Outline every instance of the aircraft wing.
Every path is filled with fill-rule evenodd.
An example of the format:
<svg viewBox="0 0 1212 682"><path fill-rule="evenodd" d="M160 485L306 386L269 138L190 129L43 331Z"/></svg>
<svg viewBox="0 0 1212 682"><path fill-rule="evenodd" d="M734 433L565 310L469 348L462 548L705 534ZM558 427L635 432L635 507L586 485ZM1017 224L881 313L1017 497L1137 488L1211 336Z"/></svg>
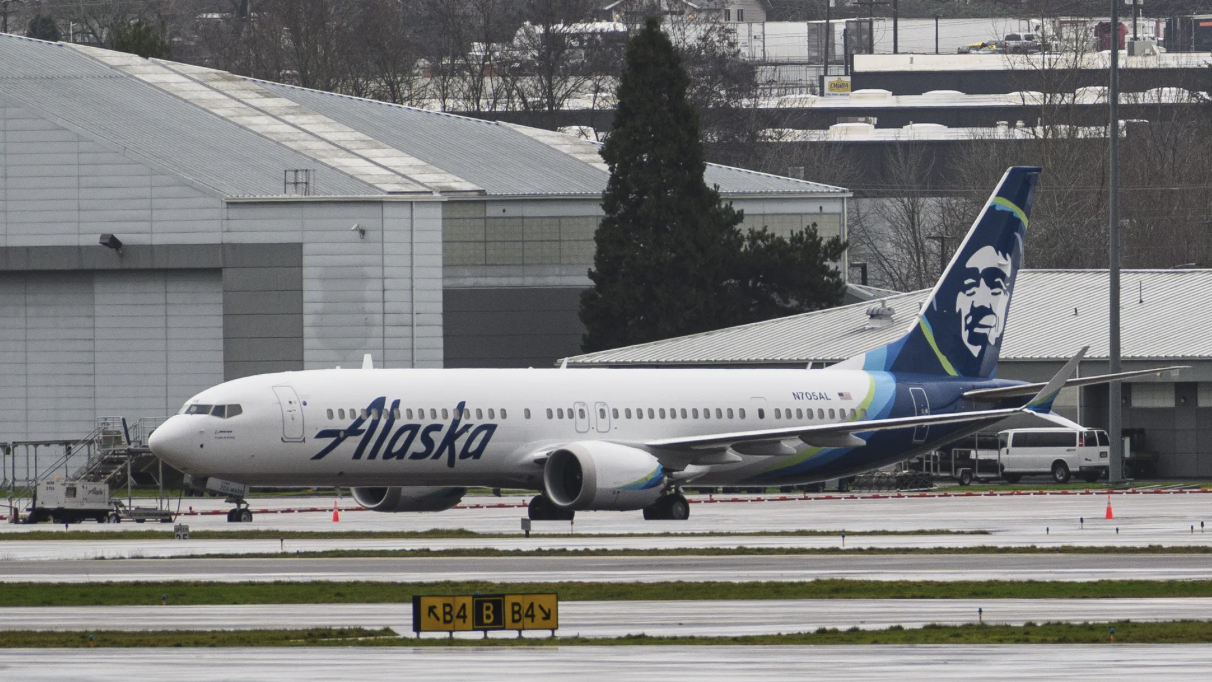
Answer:
<svg viewBox="0 0 1212 682"><path fill-rule="evenodd" d="M825 447L855 447L864 445L865 441L852 434L937 424L950 424L997 420L1026 412L1025 408L1006 408L1000 409L858 421L830 424L735 432L649 441L645 444L648 448L683 450L714 449L747 442L767 442L798 438L809 444Z"/></svg>
<svg viewBox="0 0 1212 682"><path fill-rule="evenodd" d="M853 434L939 424L957 424L998 420L1018 414L1049 414L1053 400L1075 371L1089 347L1083 347L1051 380L1037 389L1032 400L1022 407L970 411L931 415L920 415L819 425L790 427L656 440L645 443L648 448L682 450L716 449L744 443L773 442L797 437L807 444L822 447L861 447L866 442Z"/></svg>
<svg viewBox="0 0 1212 682"><path fill-rule="evenodd" d="M1042 383L1026 383L1007 387L972 390L964 393L963 397L971 400L992 402L1008 398L1032 395L1041 390L1046 385ZM1158 376L1166 372L1177 372L1184 369L1189 369L1191 366L1170 366L1167 367L1100 375L1070 379L1065 382L1063 388L1067 388L1101 384L1134 377L1152 375Z"/></svg>

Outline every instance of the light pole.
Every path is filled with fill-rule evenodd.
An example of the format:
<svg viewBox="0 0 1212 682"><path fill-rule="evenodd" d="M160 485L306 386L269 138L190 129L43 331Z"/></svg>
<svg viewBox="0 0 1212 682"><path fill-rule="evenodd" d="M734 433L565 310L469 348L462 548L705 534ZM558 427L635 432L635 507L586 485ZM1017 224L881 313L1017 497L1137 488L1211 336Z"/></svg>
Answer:
<svg viewBox="0 0 1212 682"><path fill-rule="evenodd" d="M1123 0L1111 0L1111 43L1109 77L1109 191L1109 373L1121 372L1120 321L1120 246L1119 223L1119 131L1118 110L1119 88L1119 3ZM1122 405L1122 386L1120 381L1112 381L1109 386L1109 429L1111 440L1111 458L1109 470L1109 482L1117 482L1123 479Z"/></svg>

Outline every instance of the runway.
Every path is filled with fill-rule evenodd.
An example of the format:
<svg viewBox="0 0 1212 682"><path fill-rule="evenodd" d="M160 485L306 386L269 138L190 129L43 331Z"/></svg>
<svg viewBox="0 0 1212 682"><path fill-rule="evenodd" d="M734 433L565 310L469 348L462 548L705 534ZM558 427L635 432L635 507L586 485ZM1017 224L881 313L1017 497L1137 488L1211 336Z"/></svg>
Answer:
<svg viewBox="0 0 1212 682"><path fill-rule="evenodd" d="M169 676L176 682L290 680L294 682L323 682L355 676L360 680L398 680L404 670L409 679L460 681L474 679L508 682L566 682L570 680L639 680L669 682L730 680L838 680L842 681L928 679L936 681L1051 679L1134 682L1141 679L1204 680L1212 663L1212 648L1205 645L1107 645L770 646L766 647L704 646L588 646L514 649L492 648L425 649L317 648L178 649L26 650L0 651L0 670L13 682L57 682L64 679L87 679L102 682L159 682Z"/></svg>
<svg viewBox="0 0 1212 682"><path fill-rule="evenodd" d="M533 557L360 558L184 559L80 561L0 561L0 582L195 581L241 582L246 581L343 581L414 582L457 581L538 582L690 582L801 581L828 578L867 580L1000 580L1094 581L1099 580L1212 580L1212 558L1206 555L1050 554L921 554L917 555L738 555L727 556Z"/></svg>
<svg viewBox="0 0 1212 682"><path fill-rule="evenodd" d="M803 633L822 627L880 629L895 625L916 629L932 623L949 625L975 623L1020 625L1024 623L1203 620L1212 617L1212 598L1180 599L1013 599L983 600L961 599L740 600L714 601L568 601L560 604L560 636L609 637L637 634L656 636L734 636ZM338 627L392 628L402 635L411 635L411 603L383 604L335 604L39 607L0 608L0 630L209 630L288 629ZM459 633L469 638L480 638L480 633ZM496 636L515 637L513 632L500 632ZM547 637L546 631L530 633L537 637Z"/></svg>
<svg viewBox="0 0 1212 682"><path fill-rule="evenodd" d="M80 524L70 528L96 532L97 541L20 540L23 530L54 531L63 527L0 524L0 560L112 559L341 550L458 550L488 548L508 551L554 549L803 548L841 548L843 531L847 531L846 548L957 548L977 546L1025 547L1074 546L1212 546L1212 496L1201 494L1114 495L1115 519L1104 520L1106 496L1076 495L828 499L823 497L774 501L694 504L691 521L683 522L641 521L639 513L611 512L578 513L576 522L535 522L531 539L521 537L518 519L525 510L514 507L458 509L428 514L380 514L363 511L345 511L339 524L331 522L331 512L258 515L252 524L228 524L218 515L185 518L192 531L208 530L388 531L420 531L438 528L513 535L505 538L478 537L392 539L388 538L351 539L333 538L235 540L104 539L112 530L170 530L161 524ZM852 535L857 531L942 531L977 531L981 534ZM832 531L826 536L738 535L803 530ZM271 499L263 502L284 510L299 500ZM215 508L223 507L217 500L196 500Z"/></svg>

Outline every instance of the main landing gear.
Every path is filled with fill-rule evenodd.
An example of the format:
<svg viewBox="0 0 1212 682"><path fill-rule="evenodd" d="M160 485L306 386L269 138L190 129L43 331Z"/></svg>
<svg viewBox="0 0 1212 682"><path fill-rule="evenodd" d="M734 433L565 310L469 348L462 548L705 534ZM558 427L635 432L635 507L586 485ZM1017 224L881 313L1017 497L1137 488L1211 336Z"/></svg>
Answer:
<svg viewBox="0 0 1212 682"><path fill-rule="evenodd" d="M242 498L236 498L230 497L226 500L237 505L227 513L227 521L230 523L249 523L253 520L253 515L246 501Z"/></svg>
<svg viewBox="0 0 1212 682"><path fill-rule="evenodd" d="M537 495L532 499L528 505L528 517L532 520L557 521L573 521L575 514L575 510L570 510L562 509L553 504L545 495Z"/></svg>
<svg viewBox="0 0 1212 682"><path fill-rule="evenodd" d="M683 521L688 519L690 511L687 499L680 493L672 493L659 498L655 503L643 510L643 516L645 520L670 520Z"/></svg>

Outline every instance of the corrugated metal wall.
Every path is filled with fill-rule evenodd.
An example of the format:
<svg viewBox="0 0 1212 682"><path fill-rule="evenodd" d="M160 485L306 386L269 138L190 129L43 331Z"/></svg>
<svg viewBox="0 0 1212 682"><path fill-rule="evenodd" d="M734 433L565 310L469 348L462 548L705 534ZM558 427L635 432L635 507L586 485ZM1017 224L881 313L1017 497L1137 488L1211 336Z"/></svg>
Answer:
<svg viewBox="0 0 1212 682"><path fill-rule="evenodd" d="M188 397L223 380L222 311L222 281L218 270L173 271L14 273L0 274L0 436L0 441L67 438L88 434L96 416L161 417L174 413Z"/></svg>

